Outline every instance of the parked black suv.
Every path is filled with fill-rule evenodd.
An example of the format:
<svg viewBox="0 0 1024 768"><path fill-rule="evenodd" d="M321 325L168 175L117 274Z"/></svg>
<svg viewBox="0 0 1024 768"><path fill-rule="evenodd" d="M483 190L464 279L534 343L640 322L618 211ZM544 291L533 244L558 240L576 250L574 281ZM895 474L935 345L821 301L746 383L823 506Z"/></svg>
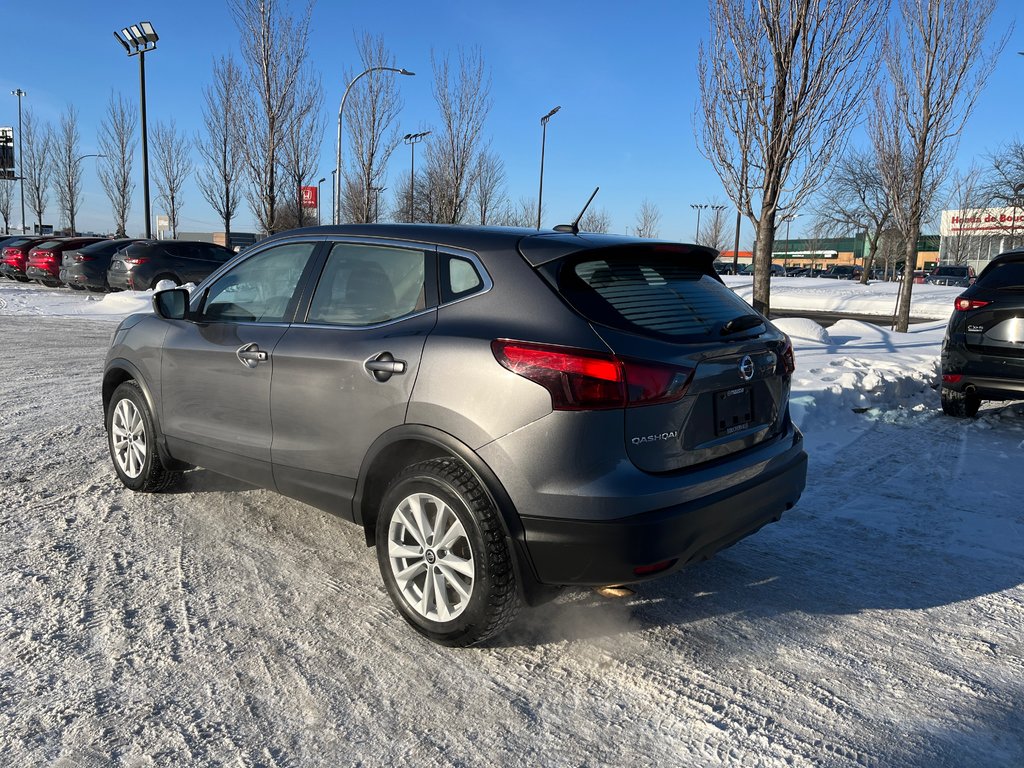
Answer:
<svg viewBox="0 0 1024 768"><path fill-rule="evenodd" d="M399 612L418 631L438 642L463 646L495 634L513 618L521 601L536 604L560 585L609 585L648 580L702 560L777 519L797 502L805 485L807 456L788 409L794 350L788 338L723 285L713 268L714 250L704 247L605 235L426 225L363 225L295 230L261 241L194 289L156 292L153 314L130 316L115 331L103 378L102 395L110 455L119 480L133 491L162 491L195 464L327 509L362 526L376 553L384 583Z"/></svg>
<svg viewBox="0 0 1024 768"><path fill-rule="evenodd" d="M79 248L64 250L59 276L61 282L73 289L87 288L92 291L98 292L108 290L107 274L113 255L138 240L125 238L98 242Z"/></svg>
<svg viewBox="0 0 1024 768"><path fill-rule="evenodd" d="M976 281L976 274L973 266L965 265L940 265L927 274L924 283L929 284L962 287L968 287Z"/></svg>
<svg viewBox="0 0 1024 768"><path fill-rule="evenodd" d="M982 400L1024 399L1024 249L1002 254L991 261L968 289L955 300L955 310L948 324L941 355L941 401L944 412L955 417L970 417L976 415Z"/></svg>
<svg viewBox="0 0 1024 768"><path fill-rule="evenodd" d="M148 290L162 280L170 280L177 285L200 282L235 255L233 251L212 243L197 241L169 240L143 240L115 253L111 260L107 275L107 281L110 288L136 290Z"/></svg>

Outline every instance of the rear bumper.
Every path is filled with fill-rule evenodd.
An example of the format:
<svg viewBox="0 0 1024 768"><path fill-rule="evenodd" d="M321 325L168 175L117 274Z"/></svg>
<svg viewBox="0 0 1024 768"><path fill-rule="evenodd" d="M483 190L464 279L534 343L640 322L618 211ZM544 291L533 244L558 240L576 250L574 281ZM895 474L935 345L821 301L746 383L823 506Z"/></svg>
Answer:
<svg viewBox="0 0 1024 768"><path fill-rule="evenodd" d="M68 267L62 267L59 274L59 278L64 284L82 286L91 288L104 289L108 288L105 270L94 274L84 269L79 265Z"/></svg>
<svg viewBox="0 0 1024 768"><path fill-rule="evenodd" d="M35 266L28 266L26 269L26 276L32 279L51 281L58 281L58 275L46 269Z"/></svg>
<svg viewBox="0 0 1024 768"><path fill-rule="evenodd" d="M126 271L107 271L107 281L110 288L126 290L131 288L129 281L130 272Z"/></svg>
<svg viewBox="0 0 1024 768"><path fill-rule="evenodd" d="M953 333L943 346L941 358L941 372L943 376L950 375L961 376L957 382L943 380L943 387L957 392L974 391L981 399L996 400L1024 399L1024 357L985 353L966 346L963 333Z"/></svg>
<svg viewBox="0 0 1024 768"><path fill-rule="evenodd" d="M0 263L0 274L13 278L22 278L25 276L23 271L7 263Z"/></svg>
<svg viewBox="0 0 1024 768"><path fill-rule="evenodd" d="M522 516L526 548L538 580L544 584L600 585L637 582L667 574L695 561L706 559L779 518L798 501L806 483L807 455L802 448L802 439L796 439L791 450L768 463L761 473L741 483L706 497L624 518L599 522L541 517ZM660 563L670 563L654 573L639 575L633 569Z"/></svg>

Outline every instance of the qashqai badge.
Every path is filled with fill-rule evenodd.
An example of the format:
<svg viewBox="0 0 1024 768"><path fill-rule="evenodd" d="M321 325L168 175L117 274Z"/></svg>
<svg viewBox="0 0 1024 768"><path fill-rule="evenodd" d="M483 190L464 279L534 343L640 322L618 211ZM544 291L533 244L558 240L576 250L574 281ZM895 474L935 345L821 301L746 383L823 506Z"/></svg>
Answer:
<svg viewBox="0 0 1024 768"><path fill-rule="evenodd" d="M748 354L741 359L738 367L740 378L745 381L749 381L753 378L755 371L755 367L752 359Z"/></svg>

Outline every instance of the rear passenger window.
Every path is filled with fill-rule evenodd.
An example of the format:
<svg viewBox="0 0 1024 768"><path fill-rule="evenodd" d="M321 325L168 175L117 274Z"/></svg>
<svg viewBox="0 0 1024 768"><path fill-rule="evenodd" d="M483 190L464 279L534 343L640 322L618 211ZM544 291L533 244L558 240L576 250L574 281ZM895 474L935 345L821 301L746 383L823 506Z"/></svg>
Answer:
<svg viewBox="0 0 1024 768"><path fill-rule="evenodd" d="M643 335L659 336L674 341L695 341L718 335L725 323L743 315L756 316L751 307L720 282L697 267L686 263L685 256L664 256L654 252L632 252L627 249L596 258L582 257L563 265L559 273L559 289L580 313L594 322Z"/></svg>
<svg viewBox="0 0 1024 768"><path fill-rule="evenodd" d="M332 248L312 298L307 318L308 323L365 326L385 323L424 309L426 305L425 293L426 255L423 251L382 246L339 243Z"/></svg>
<svg viewBox="0 0 1024 768"><path fill-rule="evenodd" d="M1007 262L988 268L979 279L980 284L986 288L997 289L1009 289L1024 290L1024 262Z"/></svg>

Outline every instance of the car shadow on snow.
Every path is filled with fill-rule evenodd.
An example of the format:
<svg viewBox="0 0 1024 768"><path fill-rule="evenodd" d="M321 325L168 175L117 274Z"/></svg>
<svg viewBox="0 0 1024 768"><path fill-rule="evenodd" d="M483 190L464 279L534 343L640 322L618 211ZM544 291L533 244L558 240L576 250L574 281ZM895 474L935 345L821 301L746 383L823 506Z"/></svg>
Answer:
<svg viewBox="0 0 1024 768"><path fill-rule="evenodd" d="M173 494L233 492L255 490L256 486L202 468L198 468L184 473L181 482L174 485L164 493Z"/></svg>
<svg viewBox="0 0 1024 768"><path fill-rule="evenodd" d="M780 520L703 563L695 564L665 578L632 586L633 596L609 599L589 590L569 590L554 602L525 612L496 645L535 645L624 635L658 627L684 627L717 618L741 617L743 623L776 635L783 626L802 626L804 617L853 615L866 611L915 611L953 605L1020 586L1024 581L1024 514L1010 478L1016 476L1024 445L1024 407L1008 406L987 410L972 423L922 417L921 422L932 425L927 453L909 462L905 451L888 457L876 431L868 433L846 458L856 457L858 464L834 467L812 461L807 490L798 505ZM918 423L885 425L892 447L913 440ZM986 468L982 477L973 476L980 466ZM874 455L859 450L879 447Z"/></svg>

